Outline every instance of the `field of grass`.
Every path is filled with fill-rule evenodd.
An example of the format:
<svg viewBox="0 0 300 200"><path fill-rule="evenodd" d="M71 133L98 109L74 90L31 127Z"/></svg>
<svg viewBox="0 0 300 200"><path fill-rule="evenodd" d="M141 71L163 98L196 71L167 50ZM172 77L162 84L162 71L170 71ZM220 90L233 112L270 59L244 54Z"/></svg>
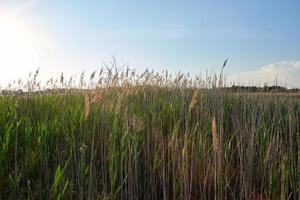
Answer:
<svg viewBox="0 0 300 200"><path fill-rule="evenodd" d="M98 80L90 81L88 85L81 84L81 89L68 89L62 77L61 84L65 89L60 92L49 86L52 90L41 94L30 92L36 83L34 79L27 88L29 92L21 95L0 96L0 199L185 199L300 199L300 97L294 94L267 95L261 94L243 94L235 93L216 87L217 79L208 79L204 82L184 75L172 78L165 74L160 75L148 73L140 75L126 74L114 76L108 73Z"/></svg>

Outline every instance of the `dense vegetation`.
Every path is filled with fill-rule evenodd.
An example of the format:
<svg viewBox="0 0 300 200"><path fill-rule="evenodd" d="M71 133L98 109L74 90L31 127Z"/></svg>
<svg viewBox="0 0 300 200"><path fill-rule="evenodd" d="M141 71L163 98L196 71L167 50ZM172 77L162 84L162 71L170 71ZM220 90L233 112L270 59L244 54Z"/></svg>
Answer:
<svg viewBox="0 0 300 200"><path fill-rule="evenodd" d="M87 85L81 85L85 90L67 88L62 77L61 83L62 93L52 89L49 93L28 93L21 95L0 96L0 199L177 199L300 199L300 104L298 95L255 94L243 94L216 87L217 79L208 79L205 83L197 79L193 80L183 74L173 79L166 75L158 75L148 72L138 76L132 73L115 76L110 72L96 81L92 81ZM35 79L30 82L32 88L36 84Z"/></svg>

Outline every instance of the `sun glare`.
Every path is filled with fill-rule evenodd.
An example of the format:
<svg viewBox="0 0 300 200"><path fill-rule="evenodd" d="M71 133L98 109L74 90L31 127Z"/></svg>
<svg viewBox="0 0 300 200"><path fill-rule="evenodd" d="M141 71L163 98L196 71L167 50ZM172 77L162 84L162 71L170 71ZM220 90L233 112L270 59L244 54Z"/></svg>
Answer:
<svg viewBox="0 0 300 200"><path fill-rule="evenodd" d="M15 17L10 17L1 17L0 20L0 69L3 71L8 71L10 72L14 70L17 73L22 72L22 68L27 67L30 65L34 65L37 61L37 48L35 42L34 36L34 32L22 20Z"/></svg>

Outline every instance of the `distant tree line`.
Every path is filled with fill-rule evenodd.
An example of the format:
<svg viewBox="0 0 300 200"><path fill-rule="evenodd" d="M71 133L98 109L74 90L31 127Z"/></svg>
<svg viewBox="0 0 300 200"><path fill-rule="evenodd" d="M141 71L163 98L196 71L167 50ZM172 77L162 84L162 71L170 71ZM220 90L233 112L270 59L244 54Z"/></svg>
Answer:
<svg viewBox="0 0 300 200"><path fill-rule="evenodd" d="M237 92L257 93L300 93L300 88L296 88L288 89L284 87L280 86L265 86L261 87L253 86L240 86L232 85L234 86L222 88L226 90L226 91ZM18 90L2 90L0 91L0 95L4 96L15 95L24 95L29 93L24 91L20 89ZM41 91L36 91L31 93L37 94L41 94L58 93L62 93L66 91L66 89L48 89ZM74 89L77 90L81 90L79 89Z"/></svg>
<svg viewBox="0 0 300 200"><path fill-rule="evenodd" d="M286 87L278 86L265 86L261 87L253 86L238 86L232 85L234 86L228 87L225 89L228 90L235 92L247 92L256 93L263 92L268 93L272 92L281 93L295 93L300 92L300 89L298 88L287 89Z"/></svg>

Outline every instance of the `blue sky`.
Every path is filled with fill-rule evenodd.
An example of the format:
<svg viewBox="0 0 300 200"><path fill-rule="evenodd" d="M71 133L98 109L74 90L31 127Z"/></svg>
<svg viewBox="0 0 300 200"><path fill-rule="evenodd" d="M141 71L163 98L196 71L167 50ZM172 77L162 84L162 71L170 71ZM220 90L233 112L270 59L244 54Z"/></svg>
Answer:
<svg viewBox="0 0 300 200"><path fill-rule="evenodd" d="M14 62L14 66L9 67L15 73L17 71L23 73L28 72L38 67L49 74L64 71L68 73L79 73L79 71L91 71L99 69L103 60L108 60L114 54L121 64L129 62L130 67L142 70L148 67L159 71L163 69L178 72L179 70L195 74L206 69L213 69L217 71L225 59L229 58L229 64L226 70L226 74L237 74L260 70L261 67L271 64L286 61L294 63L300 60L300 1L294 0L252 0L239 1L235 0L221 1L212 0L208 1L176 0L123 1L119 0L85 1L60 1L56 0L48 1L30 0L32 1L0 1L0 15L14 19L10 23L22 23L22 28L16 29L22 32L26 29L33 44L27 44L34 53L32 61L25 59L23 66L15 66L22 63ZM9 66L9 60L4 63ZM21 40L28 40L22 36ZM20 52L14 56L19 57ZM0 68L7 68L2 65ZM24 51L28 52L25 47Z"/></svg>

